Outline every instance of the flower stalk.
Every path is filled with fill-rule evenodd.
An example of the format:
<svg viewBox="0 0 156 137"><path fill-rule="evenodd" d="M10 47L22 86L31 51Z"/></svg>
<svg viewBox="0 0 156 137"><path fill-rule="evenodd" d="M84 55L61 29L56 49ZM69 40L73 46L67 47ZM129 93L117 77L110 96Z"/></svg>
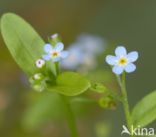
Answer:
<svg viewBox="0 0 156 137"><path fill-rule="evenodd" d="M70 129L71 133L71 137L78 137L78 131L77 130L75 117L71 107L71 105L68 98L66 96L62 95L60 95L63 101L65 108L66 115L67 117L68 125Z"/></svg>
<svg viewBox="0 0 156 137"><path fill-rule="evenodd" d="M71 137L78 137L78 131L77 130L75 117L71 107L71 105L68 98L65 96L60 94L60 96L62 99L64 106L64 110L66 114L67 119L69 128L70 128L71 133ZM59 63L60 62L55 62L56 73L57 75L58 76L60 72Z"/></svg>
<svg viewBox="0 0 156 137"><path fill-rule="evenodd" d="M126 75L124 71L121 77L122 77L121 79L118 75L117 78L117 80L120 86L122 94L122 102L123 106L126 119L127 126L130 132L131 132L131 128L133 124L131 116L129 104L127 95L126 86ZM133 135L130 137L135 137Z"/></svg>
<svg viewBox="0 0 156 137"><path fill-rule="evenodd" d="M125 114L127 126L130 132L131 132L131 128L133 125L133 123L130 111L128 100L126 88L126 72L129 73L134 72L136 70L136 66L135 66L134 62L138 59L139 55L137 51L133 51L128 53L127 52L126 48L122 46L118 46L115 50L115 55L117 56L107 55L106 58L106 62L113 67L112 68L113 73L115 73L117 78L117 81L121 89L122 97L121 103L122 102ZM130 136L133 137L133 136L134 135Z"/></svg>

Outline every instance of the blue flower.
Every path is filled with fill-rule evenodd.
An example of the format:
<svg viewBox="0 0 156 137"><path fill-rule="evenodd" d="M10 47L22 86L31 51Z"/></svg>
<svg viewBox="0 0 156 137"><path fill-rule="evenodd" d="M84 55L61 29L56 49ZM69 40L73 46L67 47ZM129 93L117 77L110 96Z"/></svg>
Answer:
<svg viewBox="0 0 156 137"><path fill-rule="evenodd" d="M106 45L106 41L101 37L87 34L82 34L78 37L77 42L84 52L88 54L92 54L96 56L97 55L103 53L104 49Z"/></svg>
<svg viewBox="0 0 156 137"><path fill-rule="evenodd" d="M62 61L61 66L62 68L67 69L72 69L72 70L77 68L81 63L82 65L83 59L83 54L82 50L79 46L75 45L73 45L68 48L69 56L67 58Z"/></svg>
<svg viewBox="0 0 156 137"><path fill-rule="evenodd" d="M95 68L97 63L96 60L97 55L101 54L103 52L106 45L105 41L100 37L96 36L89 35L85 34L81 34L77 39L76 42L75 42L69 46L68 50L69 52L69 56L64 60L63 60L61 64L62 68L69 69L76 69L80 70L81 69L90 70Z"/></svg>
<svg viewBox="0 0 156 137"><path fill-rule="evenodd" d="M57 62L67 57L68 55L68 51L63 51L64 45L63 43L59 42L58 42L54 48L51 44L45 44L44 49L44 50L46 53L47 54L43 55L43 59L47 61L48 60L52 60L53 62Z"/></svg>
<svg viewBox="0 0 156 137"><path fill-rule="evenodd" d="M116 48L115 51L115 55L117 56L114 56L110 55L106 56L106 61L108 64L113 66L112 70L114 73L119 75L123 73L123 71L126 71L128 73L134 72L136 70L136 66L132 63L135 62L138 58L138 52L134 51L127 54L126 48L122 46L120 46Z"/></svg>

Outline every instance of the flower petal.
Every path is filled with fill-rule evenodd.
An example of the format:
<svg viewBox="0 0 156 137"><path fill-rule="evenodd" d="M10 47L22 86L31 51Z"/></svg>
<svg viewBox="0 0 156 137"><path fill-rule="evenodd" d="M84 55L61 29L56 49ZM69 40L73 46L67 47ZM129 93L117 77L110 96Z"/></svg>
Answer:
<svg viewBox="0 0 156 137"><path fill-rule="evenodd" d="M41 57L45 60L50 60L50 55L44 55Z"/></svg>
<svg viewBox="0 0 156 137"><path fill-rule="evenodd" d="M122 46L120 46L116 48L115 51L116 56L125 56L127 53L126 48Z"/></svg>
<svg viewBox="0 0 156 137"><path fill-rule="evenodd" d="M69 54L69 52L67 51L62 51L60 55L62 59L63 58L66 58Z"/></svg>
<svg viewBox="0 0 156 137"><path fill-rule="evenodd" d="M114 73L120 75L123 71L123 67L117 66L118 65L114 66L112 70L113 72Z"/></svg>
<svg viewBox="0 0 156 137"><path fill-rule="evenodd" d="M58 42L56 45L55 50L58 52L62 51L64 47L64 44L62 42Z"/></svg>
<svg viewBox="0 0 156 137"><path fill-rule="evenodd" d="M129 53L128 53L127 57L130 62L133 62L137 60L139 55L138 56L138 52L134 51Z"/></svg>
<svg viewBox="0 0 156 137"><path fill-rule="evenodd" d="M115 56L109 55L107 56L106 57L106 62L110 65L115 65L116 63L117 58Z"/></svg>
<svg viewBox="0 0 156 137"><path fill-rule="evenodd" d="M44 51L48 53L52 51L50 50L53 50L52 45L50 44L45 44L44 47Z"/></svg>
<svg viewBox="0 0 156 137"><path fill-rule="evenodd" d="M131 63L127 64L127 66L125 67L125 71L128 73L134 72L136 70L136 66L132 63Z"/></svg>

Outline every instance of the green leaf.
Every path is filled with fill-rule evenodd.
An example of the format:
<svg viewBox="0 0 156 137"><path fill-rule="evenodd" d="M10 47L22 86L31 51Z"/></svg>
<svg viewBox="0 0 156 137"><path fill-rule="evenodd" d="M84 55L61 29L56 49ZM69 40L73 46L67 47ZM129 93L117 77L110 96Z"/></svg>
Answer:
<svg viewBox="0 0 156 137"><path fill-rule="evenodd" d="M133 122L135 127L139 126L138 125L143 127L151 123L152 122L156 119L156 91L155 91L151 93L145 97L139 102L138 103L134 108L132 112L132 116Z"/></svg>
<svg viewBox="0 0 156 137"><path fill-rule="evenodd" d="M66 72L61 74L57 77L56 82L56 86L55 86L51 88L48 89L51 91L52 91L68 96L75 96L80 94L87 90L90 86L90 82L84 77L77 73L71 72Z"/></svg>
<svg viewBox="0 0 156 137"><path fill-rule="evenodd" d="M1 32L5 42L10 52L17 63L26 74L30 76L31 75L35 73L36 71L35 61L41 57L43 53L43 47L45 43L44 42L42 39L32 27L25 21L20 17L12 13L6 13L8 14L4 14L1 19Z"/></svg>

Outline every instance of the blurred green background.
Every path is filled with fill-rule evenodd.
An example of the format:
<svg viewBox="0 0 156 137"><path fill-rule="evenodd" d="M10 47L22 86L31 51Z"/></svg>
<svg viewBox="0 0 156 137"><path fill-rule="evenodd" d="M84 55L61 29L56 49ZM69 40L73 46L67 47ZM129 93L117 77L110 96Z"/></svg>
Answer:
<svg viewBox="0 0 156 137"><path fill-rule="evenodd" d="M135 105L137 101L141 99L145 95L154 90L156 86L155 72L156 68L156 24L156 1L154 0L146 1L148 0L80 0L0 0L0 15L7 12L13 12L21 16L31 24L46 41L48 36L57 32L61 35L63 41L67 46L72 43L82 33L86 33L100 36L107 40L113 48L114 47L121 44L127 47L128 51L137 50L140 55L137 65L137 69L135 73L129 74L127 80L128 93L131 107ZM1 36L0 39L0 136L5 137L62 137L69 136L68 128L63 119L55 120L52 119L47 122L42 123L38 128L33 129L28 129L22 125L23 117L31 105L37 104L37 103L42 94L31 92L28 86L23 73L18 67L12 58L6 47ZM97 106L92 104L88 106L93 116L83 116L78 118L77 120L81 137L103 137L105 131L111 127L113 132L110 133L110 136L116 136L120 137L121 130L125 120L123 118L123 112L120 107L115 111L107 111L103 110ZM54 111L50 109L51 112L42 116L46 117L50 117ZM50 105L50 103L41 104L47 112L46 106ZM103 64L103 70L108 70L108 66ZM115 80L110 75L110 80ZM43 102L48 100L43 98ZM59 124L59 122L65 124Z"/></svg>

